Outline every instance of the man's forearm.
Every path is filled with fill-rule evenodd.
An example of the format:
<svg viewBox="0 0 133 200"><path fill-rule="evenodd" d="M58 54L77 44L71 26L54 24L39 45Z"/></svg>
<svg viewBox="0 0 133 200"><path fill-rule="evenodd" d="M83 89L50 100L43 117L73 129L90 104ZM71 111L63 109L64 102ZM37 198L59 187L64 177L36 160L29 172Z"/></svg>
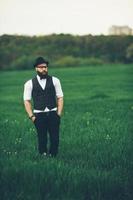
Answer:
<svg viewBox="0 0 133 200"><path fill-rule="evenodd" d="M61 116L63 109L63 97L59 98L57 98L57 114Z"/></svg>
<svg viewBox="0 0 133 200"><path fill-rule="evenodd" d="M28 100L26 100L24 101L25 109L29 117L31 117L33 114L31 102Z"/></svg>

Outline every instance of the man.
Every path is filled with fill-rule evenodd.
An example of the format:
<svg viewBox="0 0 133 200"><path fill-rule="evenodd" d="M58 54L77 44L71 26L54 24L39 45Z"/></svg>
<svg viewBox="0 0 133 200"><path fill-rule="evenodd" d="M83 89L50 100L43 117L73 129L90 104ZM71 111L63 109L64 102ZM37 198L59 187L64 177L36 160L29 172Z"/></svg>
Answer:
<svg viewBox="0 0 133 200"><path fill-rule="evenodd" d="M31 119L35 126L37 131L38 141L38 149L40 154L45 156L48 155L54 157L56 156L58 152L59 140L59 133L60 119L63 108L63 94L60 82L58 78L51 76L48 75L48 61L46 60L42 57L38 57L35 62L34 66L37 73L37 76L30 80L25 83L24 88L24 101L25 109L29 117L29 119ZM48 151L48 149L47 145L48 141L47 133L48 134L49 132L50 146ZM33 99L33 103L34 111L32 108L31 99Z"/></svg>

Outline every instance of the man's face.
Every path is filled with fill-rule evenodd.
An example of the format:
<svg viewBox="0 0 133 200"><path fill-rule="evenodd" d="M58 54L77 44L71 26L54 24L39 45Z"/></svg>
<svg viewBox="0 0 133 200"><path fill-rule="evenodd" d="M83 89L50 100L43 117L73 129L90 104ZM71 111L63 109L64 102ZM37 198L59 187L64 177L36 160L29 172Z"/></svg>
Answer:
<svg viewBox="0 0 133 200"><path fill-rule="evenodd" d="M36 71L40 73L38 74L46 75L48 73L48 69L47 64L43 63L36 66Z"/></svg>

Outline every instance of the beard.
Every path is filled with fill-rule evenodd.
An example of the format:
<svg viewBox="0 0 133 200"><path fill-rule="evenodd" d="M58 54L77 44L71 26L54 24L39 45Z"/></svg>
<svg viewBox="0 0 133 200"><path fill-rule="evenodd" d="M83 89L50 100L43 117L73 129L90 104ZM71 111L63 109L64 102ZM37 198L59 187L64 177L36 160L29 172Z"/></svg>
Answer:
<svg viewBox="0 0 133 200"><path fill-rule="evenodd" d="M48 75L48 72L47 72L44 74L40 72L37 71L38 76L39 74L40 79L46 79Z"/></svg>

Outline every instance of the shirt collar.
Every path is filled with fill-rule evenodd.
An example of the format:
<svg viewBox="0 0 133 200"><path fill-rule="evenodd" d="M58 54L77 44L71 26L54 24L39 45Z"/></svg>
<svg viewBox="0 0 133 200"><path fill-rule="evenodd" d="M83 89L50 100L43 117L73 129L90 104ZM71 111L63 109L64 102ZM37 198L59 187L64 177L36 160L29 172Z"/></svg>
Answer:
<svg viewBox="0 0 133 200"><path fill-rule="evenodd" d="M38 81L42 81L43 79L42 80L38 74L37 77Z"/></svg>

